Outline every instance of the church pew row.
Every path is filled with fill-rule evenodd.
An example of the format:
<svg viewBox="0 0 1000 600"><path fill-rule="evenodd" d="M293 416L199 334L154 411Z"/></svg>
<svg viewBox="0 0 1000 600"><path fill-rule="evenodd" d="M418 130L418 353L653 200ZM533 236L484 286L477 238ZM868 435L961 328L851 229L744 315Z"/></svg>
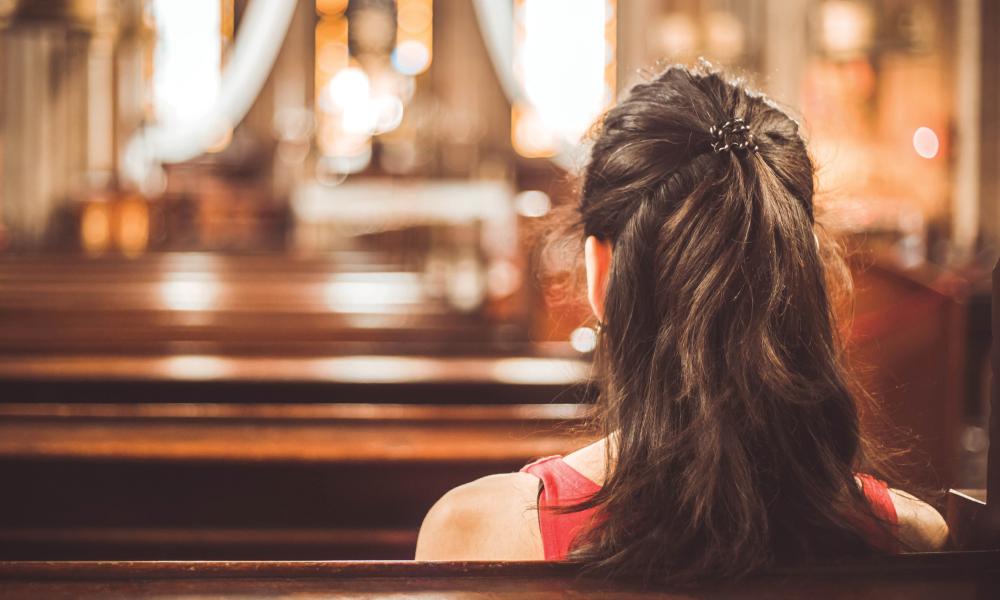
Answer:
<svg viewBox="0 0 1000 600"><path fill-rule="evenodd" d="M617 598L684 599L803 598L866 598L918 600L948 598L952 600L997 598L1000 594L1000 551L978 551L861 559L775 569L736 583L709 583L691 588L643 587L629 581L609 582L581 576L580 569L572 564L537 563L268 562L0 562L0 599L45 598L54 600L126 597L138 599L172 597L224 599L233 598L350 598L425 597L448 599L517 598Z"/></svg>
<svg viewBox="0 0 1000 600"><path fill-rule="evenodd" d="M7 404L0 404L0 480L8 482L0 499L0 559L411 559L420 521L433 502L450 488L490 473L514 471L532 458L571 451L589 439L579 426L585 408L575 404L462 406L339 404Z"/></svg>
<svg viewBox="0 0 1000 600"><path fill-rule="evenodd" d="M370 302L362 291L399 285L401 265L373 263L370 256L325 257L233 256L165 254L134 260L56 256L0 257L0 389L4 400L22 402L271 402L288 398L296 402L491 403L579 402L584 400L588 366L559 344L530 343L519 311L498 318L487 310L462 315L435 299L416 305ZM958 484L959 437L967 401L965 364L983 364L982 356L964 356L966 284L952 274L925 269L901 270L882 260L856 267L857 313L848 336L852 370L875 394L897 431L883 431L877 418L866 416L866 426L880 438L912 450L899 471L923 487L940 488ZM534 368L544 361L564 361L566 369ZM341 302L354 297L344 291L358 291L353 304Z"/></svg>
<svg viewBox="0 0 1000 600"><path fill-rule="evenodd" d="M588 394L589 362L581 359L546 355L446 356L371 355L329 356L252 356L182 353L167 355L109 355L25 354L0 356L0 386L3 401L63 403L100 403L165 402L210 403L229 402L246 404L288 401L299 403L363 402L368 403L498 404L571 403L584 401Z"/></svg>
<svg viewBox="0 0 1000 600"><path fill-rule="evenodd" d="M407 404L483 404L575 403L585 398L586 364L576 359L538 357L311 356L292 353L283 358L186 353L191 337L169 342L181 355L126 356L116 342L103 345L97 329L85 330L99 299L79 304L73 299L80 288L47 287L48 309L21 293L25 288L12 284L0 290L17 305L1 311L20 323L17 310L67 316L74 325L65 329L52 317L25 335L96 335L97 347L49 345L22 347L0 327L0 342L11 341L10 353L0 358L0 390L4 401L19 400L0 419L0 476L14 492L3 499L1 558L408 558L421 515L444 490L487 473L513 470L533 457L569 450L581 443L569 435L554 435L556 442L538 442L537 430L523 438L504 437L505 426L524 433L522 426L496 415L444 419L445 427L409 416L363 420L341 413L319 414L338 403ZM906 439L918 458L906 474L933 487L953 481L962 390L954 378L962 352L951 352L962 316L959 293L931 277L923 281L877 269L858 281L862 297L851 340L855 364L885 403L894 422L908 425L919 437ZM161 314L190 324L166 334L206 331L209 342L217 332L203 329L213 312L160 309ZM281 295L228 308L230 314L255 306L267 313ZM336 340L336 351L350 353L372 340ZM232 268L223 277L248 286L243 270ZM277 344L283 352L297 343L294 331ZM163 413L181 399L188 415ZM114 335L129 333L117 314ZM392 344L401 355L417 346ZM90 280L88 290L112 289ZM114 278L117 266L98 275ZM96 352L119 347L117 356ZM125 295L140 304L152 299ZM143 280L142 268L128 276ZM315 281L299 289L315 291Z"/></svg>
<svg viewBox="0 0 1000 600"><path fill-rule="evenodd" d="M486 474L513 471L532 458L566 452L586 443L589 438L581 423L587 409L576 404L466 406L332 404L0 404L0 478L8 484L0 499L0 559L384 559L412 557L419 520L445 490ZM950 494L947 515L957 547L984 547L976 537L983 524L983 491Z"/></svg>
<svg viewBox="0 0 1000 600"><path fill-rule="evenodd" d="M0 354L37 353L216 353L349 354L384 353L389 346L396 354L465 354L477 352L526 352L530 347L523 305L513 297L503 309L455 297L445 281L433 281L419 271L419 265L378 263L372 256L348 255L310 257L274 255L159 254L136 258L63 256L0 256Z"/></svg>

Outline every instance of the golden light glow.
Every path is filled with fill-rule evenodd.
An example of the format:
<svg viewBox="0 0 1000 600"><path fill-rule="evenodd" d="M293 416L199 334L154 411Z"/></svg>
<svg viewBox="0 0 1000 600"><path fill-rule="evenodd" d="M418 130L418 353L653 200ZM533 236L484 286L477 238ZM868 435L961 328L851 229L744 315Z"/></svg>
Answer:
<svg viewBox="0 0 1000 600"><path fill-rule="evenodd" d="M517 102L512 105L512 128L511 132L513 145L518 154L531 158L553 157L557 152L559 141L553 130L548 127L539 113L533 106Z"/></svg>
<svg viewBox="0 0 1000 600"><path fill-rule="evenodd" d="M230 363L220 358L212 356L188 355L180 355L164 359L163 368L171 378L183 380L204 380L220 378L230 374L232 370Z"/></svg>
<svg viewBox="0 0 1000 600"><path fill-rule="evenodd" d="M362 15L353 13L350 22L345 12L348 3L317 0L316 9L320 18L315 30L315 72L316 142L321 155L316 163L316 178L331 185L342 182L348 174L364 170L370 163L372 155L372 137L395 130L403 119L405 86L400 81L410 79L399 74L412 75L426 69L430 63L432 0L398 0L397 44L390 58L383 49L392 34L392 14L387 11L364 11ZM383 16L389 28L384 42L378 25L383 22ZM390 59L396 70L378 67L380 60ZM349 31L354 38L356 57L352 55L349 43ZM381 51L381 58L375 61L366 53Z"/></svg>
<svg viewBox="0 0 1000 600"><path fill-rule="evenodd" d="M320 18L315 29L315 68L314 81L316 116L316 139L318 148L323 157L317 163L317 177L324 181L340 180L344 172L338 170L343 161L337 161L336 157L364 155L370 146L368 135L350 135L343 131L343 107L366 100L369 94L369 83L366 73L352 63L349 50L349 21L344 13L348 4L346 0L316 0L316 10ZM355 165L365 161L356 161L350 164ZM324 157L335 157L331 161Z"/></svg>
<svg viewBox="0 0 1000 600"><path fill-rule="evenodd" d="M85 205L81 218L80 226L81 240L83 248L88 254L99 254L105 252L109 249L111 241L111 233L110 212L108 203L104 201L95 201Z"/></svg>
<svg viewBox="0 0 1000 600"><path fill-rule="evenodd" d="M331 16L333 17L342 15L346 10L350 0L316 0L316 10L319 15L324 16Z"/></svg>
<svg viewBox="0 0 1000 600"><path fill-rule="evenodd" d="M397 16L396 47L391 56L393 67L402 74L414 76L424 72L429 68L432 60L433 36L433 0L397 0Z"/></svg>
<svg viewBox="0 0 1000 600"><path fill-rule="evenodd" d="M824 48L832 54L840 56L852 56L860 54L871 45L875 32L875 16L870 6L856 0L829 0L822 3L820 17L822 26L821 37Z"/></svg>
<svg viewBox="0 0 1000 600"><path fill-rule="evenodd" d="M515 73L523 88L525 99L512 108L512 143L519 154L530 157L551 156L558 152L561 143L576 143L613 100L615 87L616 5L615 0L515 0Z"/></svg>
<svg viewBox="0 0 1000 600"><path fill-rule="evenodd" d="M195 276L185 277L177 277L164 281L160 286L160 295L163 305L171 310L184 311L201 311L213 308L218 300L219 286L213 275Z"/></svg>
<svg viewBox="0 0 1000 600"><path fill-rule="evenodd" d="M349 65L348 36L348 20L341 14L334 16L322 16L315 28L315 49L316 57L314 79L314 88L318 100L326 86L334 75Z"/></svg>
<svg viewBox="0 0 1000 600"><path fill-rule="evenodd" d="M134 257L143 253L147 248L149 237L149 211L148 204L142 197L134 196L119 201L117 208L116 233L116 238L119 248L124 255Z"/></svg>

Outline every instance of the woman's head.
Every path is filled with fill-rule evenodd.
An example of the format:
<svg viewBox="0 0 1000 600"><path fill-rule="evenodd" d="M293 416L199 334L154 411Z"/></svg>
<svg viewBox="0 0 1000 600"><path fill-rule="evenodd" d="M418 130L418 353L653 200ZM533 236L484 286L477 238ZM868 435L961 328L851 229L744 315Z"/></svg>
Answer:
<svg viewBox="0 0 1000 600"><path fill-rule="evenodd" d="M671 67L649 83L640 84L602 119L584 177L579 212L588 247L592 302L602 323L597 360L602 375L601 426L615 441L606 485L590 504L602 507L604 519L578 547L579 556L606 572L638 571L653 577L693 578L705 575L739 575L770 561L836 553L861 544L847 517L862 506L852 475L860 450L857 412L841 368L825 274L813 222L814 171L796 122L763 97L713 71Z"/></svg>

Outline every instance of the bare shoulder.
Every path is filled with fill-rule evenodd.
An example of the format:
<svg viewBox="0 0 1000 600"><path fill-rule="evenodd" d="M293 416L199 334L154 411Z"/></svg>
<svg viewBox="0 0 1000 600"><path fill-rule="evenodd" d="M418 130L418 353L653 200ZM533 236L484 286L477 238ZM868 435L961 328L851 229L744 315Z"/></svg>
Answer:
<svg viewBox="0 0 1000 600"><path fill-rule="evenodd" d="M522 472L487 476L453 489L438 500L425 517L419 533L416 552L416 560L541 560L544 556L537 517L537 500L539 481L536 477Z"/></svg>
<svg viewBox="0 0 1000 600"><path fill-rule="evenodd" d="M918 551L932 551L942 549L948 540L949 529L944 519L936 509L905 491L890 488L890 495L897 513L899 525L899 536L904 545L911 549Z"/></svg>

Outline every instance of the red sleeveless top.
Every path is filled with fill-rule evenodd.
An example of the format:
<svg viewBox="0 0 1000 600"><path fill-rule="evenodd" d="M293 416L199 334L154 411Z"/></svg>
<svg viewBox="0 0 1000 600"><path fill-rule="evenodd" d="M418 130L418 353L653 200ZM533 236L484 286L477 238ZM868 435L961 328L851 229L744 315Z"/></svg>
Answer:
<svg viewBox="0 0 1000 600"><path fill-rule="evenodd" d="M568 556L571 544L578 535L591 527L597 511L592 509L569 513L557 513L549 508L572 505L591 498L601 487L574 469L559 456L551 456L534 461L522 468L521 472L532 474L541 480L541 488L538 499L539 523L546 561L564 560ZM863 493L871 506L874 516L892 528L898 524L898 518L886 483L868 475L858 474L857 478L861 481ZM857 521L857 527L874 547L889 553L898 552L898 545L894 537L879 523L866 519Z"/></svg>

